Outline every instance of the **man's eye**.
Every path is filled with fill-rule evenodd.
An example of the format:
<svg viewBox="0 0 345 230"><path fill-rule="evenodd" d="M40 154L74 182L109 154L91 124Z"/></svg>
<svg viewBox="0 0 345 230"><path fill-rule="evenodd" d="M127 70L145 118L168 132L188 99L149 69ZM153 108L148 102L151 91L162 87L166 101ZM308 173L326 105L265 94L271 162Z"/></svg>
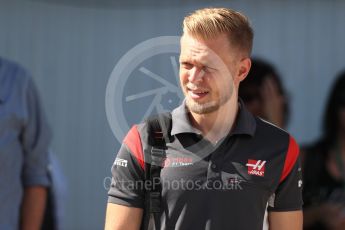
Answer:
<svg viewBox="0 0 345 230"><path fill-rule="evenodd" d="M181 63L182 67L186 69L192 69L193 67L194 66L190 63L185 62Z"/></svg>
<svg viewBox="0 0 345 230"><path fill-rule="evenodd" d="M201 69L205 72L208 73L210 69L206 66L205 66Z"/></svg>
<svg viewBox="0 0 345 230"><path fill-rule="evenodd" d="M207 73L211 73L214 72L214 69L207 66L204 66L203 69L203 71Z"/></svg>

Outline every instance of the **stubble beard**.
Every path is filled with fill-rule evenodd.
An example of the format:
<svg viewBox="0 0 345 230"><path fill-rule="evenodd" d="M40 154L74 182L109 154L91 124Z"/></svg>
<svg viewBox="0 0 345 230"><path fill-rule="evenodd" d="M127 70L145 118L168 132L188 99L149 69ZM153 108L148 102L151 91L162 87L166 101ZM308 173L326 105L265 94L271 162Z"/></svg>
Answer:
<svg viewBox="0 0 345 230"><path fill-rule="evenodd" d="M193 101L194 100L190 98L186 98L186 105L189 110L190 111L197 114L205 114L213 112L219 109L220 106L218 102L217 101L213 101L204 103L200 103Z"/></svg>
<svg viewBox="0 0 345 230"><path fill-rule="evenodd" d="M200 103L195 101L191 98L188 96L186 96L186 105L189 111L198 114L206 114L214 112L218 110L221 106L225 104L231 99L233 92L233 87L231 87L229 94L223 95L221 95L219 99L203 103Z"/></svg>

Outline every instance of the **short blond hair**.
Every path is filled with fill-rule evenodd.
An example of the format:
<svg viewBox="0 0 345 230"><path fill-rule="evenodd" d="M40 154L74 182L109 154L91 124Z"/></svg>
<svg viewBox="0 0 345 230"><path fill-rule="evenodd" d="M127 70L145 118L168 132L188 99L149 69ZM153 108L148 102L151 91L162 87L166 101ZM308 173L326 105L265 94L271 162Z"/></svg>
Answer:
<svg viewBox="0 0 345 230"><path fill-rule="evenodd" d="M251 53L252 49L253 39L254 34L247 17L241 13L227 8L203 8L195 11L189 15L184 18L183 25L183 32L189 34L194 37L198 38L207 39L211 39L221 34L226 34L232 46L241 49L239 50L249 57Z"/></svg>

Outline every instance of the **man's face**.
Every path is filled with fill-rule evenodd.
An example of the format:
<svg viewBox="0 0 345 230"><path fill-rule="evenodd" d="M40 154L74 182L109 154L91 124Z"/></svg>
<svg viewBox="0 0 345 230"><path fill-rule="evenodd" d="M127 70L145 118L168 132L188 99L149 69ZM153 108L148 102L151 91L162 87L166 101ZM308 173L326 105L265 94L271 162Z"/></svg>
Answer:
<svg viewBox="0 0 345 230"><path fill-rule="evenodd" d="M236 83L235 84L232 76L236 71L235 66L235 55L233 54L228 41L225 35L221 35L214 39L204 40L194 38L188 34L184 34L181 40L180 71L180 83L184 94L186 98L186 104L190 111L199 114L204 114L213 112L217 110L228 101L232 97ZM238 81L237 83L236 91L238 87Z"/></svg>

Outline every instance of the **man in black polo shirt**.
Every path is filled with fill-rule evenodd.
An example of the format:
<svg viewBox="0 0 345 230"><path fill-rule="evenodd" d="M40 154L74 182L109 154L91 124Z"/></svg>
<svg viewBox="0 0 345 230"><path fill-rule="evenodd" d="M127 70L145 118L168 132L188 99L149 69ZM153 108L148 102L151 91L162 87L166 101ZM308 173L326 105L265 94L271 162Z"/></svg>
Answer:
<svg viewBox="0 0 345 230"><path fill-rule="evenodd" d="M268 211L269 226L272 230L302 229L301 171L298 158L298 147L292 136L284 131L250 114L238 97L239 84L247 75L251 66L250 55L252 47L253 33L246 16L230 9L215 8L198 10L185 18L183 25L183 35L181 39L180 70L180 81L185 97L184 103L173 111L171 115L172 122L167 145L165 165L161 172L163 210L160 217L162 229L263 229L264 215ZM145 190L144 182L145 178L145 153L153 148L148 143L148 125L145 123L133 126L125 138L112 168L113 181L109 194L105 229L139 229L143 218Z"/></svg>

